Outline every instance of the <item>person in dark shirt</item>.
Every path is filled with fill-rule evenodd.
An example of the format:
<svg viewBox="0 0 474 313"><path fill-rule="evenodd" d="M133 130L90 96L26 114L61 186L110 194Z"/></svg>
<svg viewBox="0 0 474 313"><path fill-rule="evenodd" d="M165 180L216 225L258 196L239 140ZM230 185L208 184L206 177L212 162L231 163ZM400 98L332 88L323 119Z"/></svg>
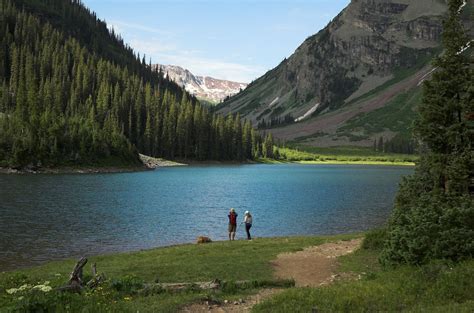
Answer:
<svg viewBox="0 0 474 313"><path fill-rule="evenodd" d="M237 218L238 214L235 212L234 208L231 208L229 213L228 215L229 223L228 228L229 236L229 240L235 240L235 237L237 225Z"/></svg>

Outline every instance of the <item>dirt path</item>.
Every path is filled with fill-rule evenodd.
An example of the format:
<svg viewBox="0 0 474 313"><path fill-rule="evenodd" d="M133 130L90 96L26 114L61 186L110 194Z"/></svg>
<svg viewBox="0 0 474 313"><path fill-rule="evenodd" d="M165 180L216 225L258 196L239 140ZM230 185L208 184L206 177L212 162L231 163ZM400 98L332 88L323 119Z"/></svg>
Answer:
<svg viewBox="0 0 474 313"><path fill-rule="evenodd" d="M226 303L196 303L186 307L180 312L185 313L241 313L250 312L253 306L283 291L285 289L263 289L256 294L249 297L245 299L240 299L237 301L229 301Z"/></svg>
<svg viewBox="0 0 474 313"><path fill-rule="evenodd" d="M294 279L297 287L302 287L306 286L315 287L328 284L334 281L336 277L337 257L352 253L360 247L362 239L358 238L350 241L341 241L323 244L322 245L310 247L298 252L280 254L272 263L277 278L288 279ZM239 313L250 312L253 306L283 291L285 289L264 289L259 292L245 299L239 299L239 301L230 301L226 303L197 303L183 308L182 312L192 313Z"/></svg>
<svg viewBox="0 0 474 313"><path fill-rule="evenodd" d="M330 283L334 280L337 267L337 257L351 253L359 248L362 239L355 239L350 241L341 241L332 243L328 243L317 246L307 248L302 251L292 253L280 254L275 261L272 262L275 270L275 276L279 278L294 279L297 287L316 287Z"/></svg>

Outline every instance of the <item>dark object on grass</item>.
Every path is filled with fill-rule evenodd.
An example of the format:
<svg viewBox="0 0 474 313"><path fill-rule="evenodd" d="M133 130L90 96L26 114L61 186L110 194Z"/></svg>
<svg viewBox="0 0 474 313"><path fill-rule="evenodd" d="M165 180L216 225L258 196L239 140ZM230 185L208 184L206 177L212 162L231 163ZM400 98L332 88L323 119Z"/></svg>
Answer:
<svg viewBox="0 0 474 313"><path fill-rule="evenodd" d="M92 272L93 278L86 283L84 283L83 278L83 268L88 262L87 258L82 257L76 264L73 270L70 275L69 281L68 281L67 285L58 288L57 290L62 291L67 291L72 292L79 293L86 287L93 289L98 286L101 282L105 280L105 276L102 274L97 274L96 263L92 264Z"/></svg>
<svg viewBox="0 0 474 313"><path fill-rule="evenodd" d="M140 292L147 294L160 293L165 291L170 292L180 292L194 290L194 291L211 290L243 290L267 287L279 287L283 288L294 287L295 283L294 280L273 280L251 281L250 280L244 281L222 281L218 279L206 282L194 282L172 283L164 283L146 284L144 289Z"/></svg>
<svg viewBox="0 0 474 313"><path fill-rule="evenodd" d="M213 241L208 237L204 236L201 236L197 237L197 239L196 243L199 244L207 243L211 243Z"/></svg>

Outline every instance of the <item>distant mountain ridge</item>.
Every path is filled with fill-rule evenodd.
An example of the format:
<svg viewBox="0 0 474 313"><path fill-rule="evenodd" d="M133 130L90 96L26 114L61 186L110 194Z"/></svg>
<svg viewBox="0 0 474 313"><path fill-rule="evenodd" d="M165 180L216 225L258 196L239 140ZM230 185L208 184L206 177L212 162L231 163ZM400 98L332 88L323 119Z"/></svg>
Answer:
<svg viewBox="0 0 474 313"><path fill-rule="evenodd" d="M234 95L246 88L248 84L220 79L207 76L201 76L195 75L188 70L176 65L168 65L156 64L155 67L160 68L167 77L186 89L190 93L203 100L214 103L218 103L222 101L226 98Z"/></svg>
<svg viewBox="0 0 474 313"><path fill-rule="evenodd" d="M441 52L442 21L447 11L446 0L352 0L349 5L322 30L306 39L289 58L285 58L279 65L251 83L246 89L218 106L218 112L222 114L239 113L254 124L266 129L278 138L315 146L337 146L348 145L371 146L374 140L381 138L390 139L401 133L406 137L410 136L410 127L415 115L414 109L421 98L421 82L431 75L430 61ZM472 28L473 0L468 0L462 14L468 30Z"/></svg>

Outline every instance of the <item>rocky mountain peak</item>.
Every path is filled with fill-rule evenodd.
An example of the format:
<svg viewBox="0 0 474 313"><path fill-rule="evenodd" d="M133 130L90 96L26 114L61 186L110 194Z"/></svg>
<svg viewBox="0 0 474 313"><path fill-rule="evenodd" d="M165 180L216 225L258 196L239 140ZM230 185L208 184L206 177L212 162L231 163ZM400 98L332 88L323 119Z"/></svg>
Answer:
<svg viewBox="0 0 474 313"><path fill-rule="evenodd" d="M195 75L188 70L176 65L166 65L156 64L155 66L162 70L164 74L201 100L213 103L219 103L226 98L236 94L246 88L248 84L214 78L207 76L199 76Z"/></svg>

